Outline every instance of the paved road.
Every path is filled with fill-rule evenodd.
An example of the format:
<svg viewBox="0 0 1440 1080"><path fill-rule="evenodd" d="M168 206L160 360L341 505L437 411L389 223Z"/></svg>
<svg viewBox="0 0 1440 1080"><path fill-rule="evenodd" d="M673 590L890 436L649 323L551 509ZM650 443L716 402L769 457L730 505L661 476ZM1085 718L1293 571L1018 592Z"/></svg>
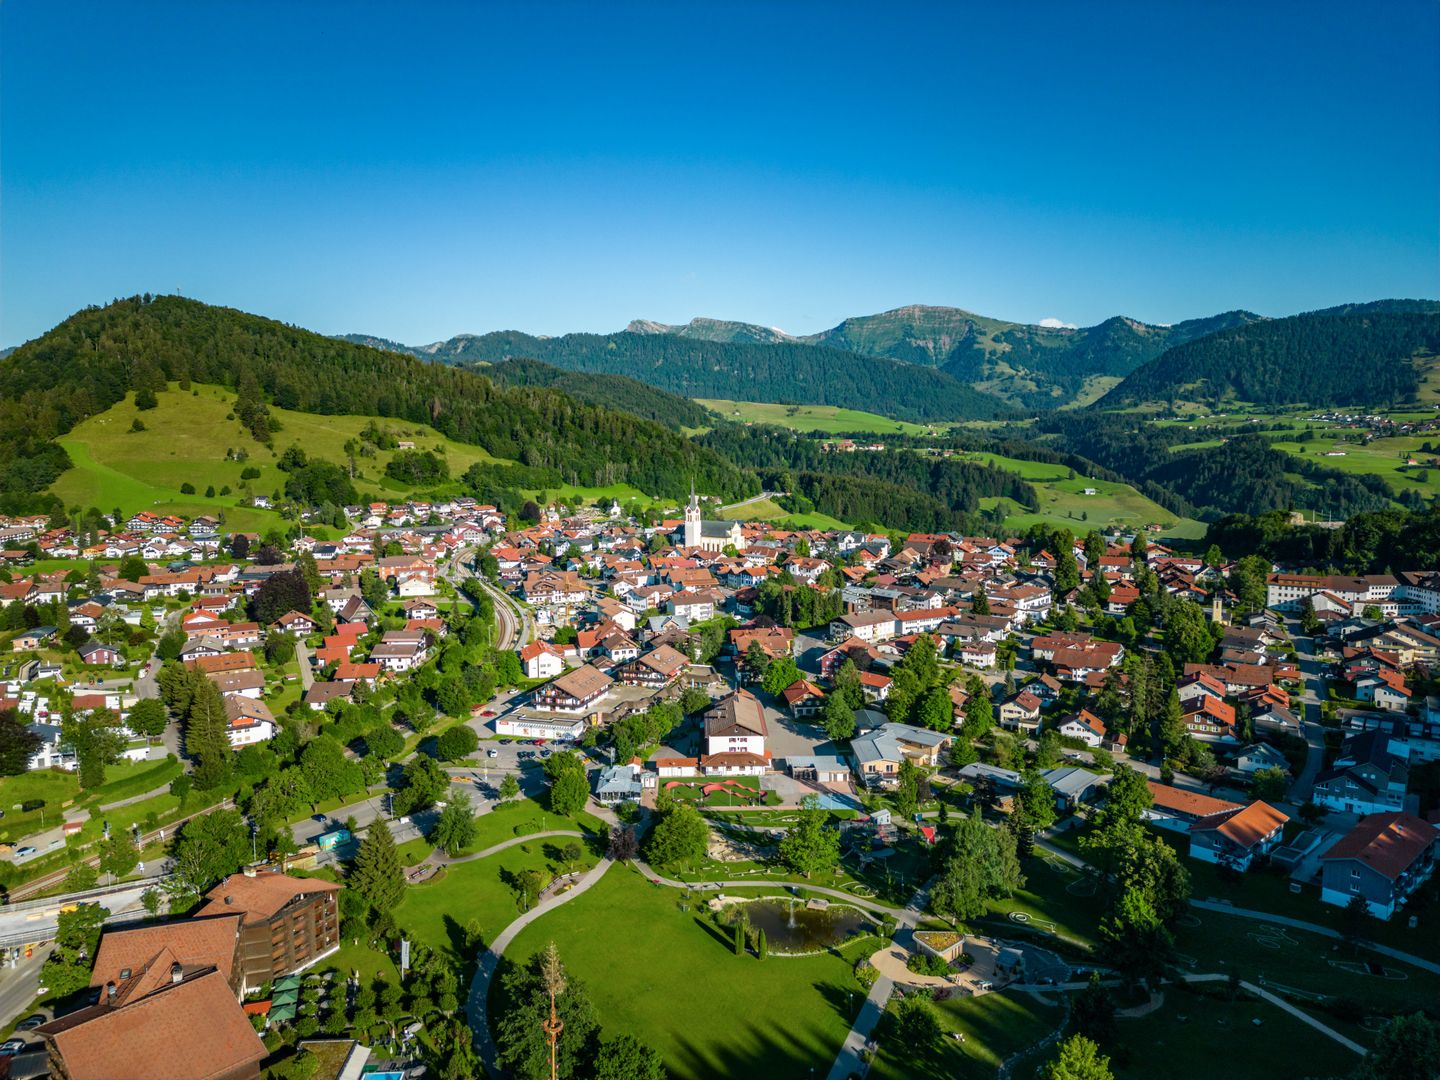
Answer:
<svg viewBox="0 0 1440 1080"><path fill-rule="evenodd" d="M22 1018L22 1013L26 1012L38 994L40 969L53 948L53 944L35 949L31 957L19 959L15 966L0 968L0 1027Z"/></svg>
<svg viewBox="0 0 1440 1080"><path fill-rule="evenodd" d="M1303 691L1298 697L1302 718L1302 732L1307 742L1307 758L1304 766L1292 785L1289 794L1290 802L1299 807L1310 800L1314 782L1323 764L1324 752L1323 727L1321 723L1321 703L1326 692L1325 665L1315 658L1315 639L1295 634L1292 638L1295 644L1300 668L1303 676Z"/></svg>
<svg viewBox="0 0 1440 1080"><path fill-rule="evenodd" d="M757 495L742 501L723 506L719 509L726 511L737 509L754 504L772 497L785 494L781 492L763 491Z"/></svg>

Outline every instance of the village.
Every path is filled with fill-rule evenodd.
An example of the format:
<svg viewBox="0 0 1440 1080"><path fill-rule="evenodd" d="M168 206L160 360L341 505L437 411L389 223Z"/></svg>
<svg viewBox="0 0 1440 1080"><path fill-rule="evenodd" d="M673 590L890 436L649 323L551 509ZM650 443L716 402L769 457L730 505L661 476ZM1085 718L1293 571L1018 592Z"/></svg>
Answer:
<svg viewBox="0 0 1440 1080"><path fill-rule="evenodd" d="M1197 878L1190 909L1235 905L1216 894L1262 876L1250 899L1312 931L1389 942L1390 956L1433 975L1440 967L1404 950L1433 935L1440 763L1440 572L1330 578L1183 554L1139 535L998 538L804 529L708 518L694 493L676 516L644 520L610 505L544 507L529 524L469 499L344 507L352 531L326 540L298 521L287 534L227 533L219 520L135 514L97 536L39 517L0 521L0 612L6 642L0 700L8 750L0 833L9 903L0 913L11 1023L42 993L40 969L71 946L65 911L106 905L98 952L81 976L96 1002L74 1014L35 1012L8 1046L14 1063L57 1059L74 1080L114 1067L93 1057L109 1025L144 1031L149 1003L224 1018L233 1037L208 1039L217 1069L253 1067L270 1053L311 1046L320 1027L347 1046L342 1062L417 1060L448 1045L417 1022L377 1040L351 1004L330 1003L346 917L370 921L372 954L395 942L364 902L346 911L364 845L380 830L404 851L411 894L458 879L441 831L452 804L474 825L514 805L546 809L595 849L520 886L518 922L572 901L614 862L629 862L653 883L714 893L705 902L744 952L807 945L848 949L867 1002L824 1067L836 1078L862 1074L887 1054L882 1019L919 994L949 1006L1018 988L1086 987L1087 972L1143 979L1063 925L1109 890L1090 846L1121 804ZM979 906L950 899L962 859L952 845L970 817L1060 886L1049 899L1007 908L1004 882L977 885ZM234 860L193 881L185 841L206 817L228 814L246 831ZM498 1067L484 1006L495 969L481 954L444 977L473 979L468 1020L482 1065ZM747 891L773 882L789 905L764 934L764 902ZM258 967L245 958L273 933L288 949ZM586 780L577 803L558 794L569 770ZM666 847L689 820L702 822L698 841ZM311 786L286 798L274 792L292 772ZM795 928L794 895L823 929ZM311 742L334 748L322 766Z"/></svg>

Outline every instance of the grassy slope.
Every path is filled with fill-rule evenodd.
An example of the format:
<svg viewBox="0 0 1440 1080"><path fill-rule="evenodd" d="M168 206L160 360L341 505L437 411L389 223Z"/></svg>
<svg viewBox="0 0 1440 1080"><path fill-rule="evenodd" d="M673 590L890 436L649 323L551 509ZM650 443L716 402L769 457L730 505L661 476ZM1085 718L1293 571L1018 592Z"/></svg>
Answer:
<svg viewBox="0 0 1440 1080"><path fill-rule="evenodd" d="M106 512L117 506L128 514L144 509L188 515L225 511L230 528L259 531L279 523L275 513L235 506L242 492L241 470L256 467L262 475L248 484L252 493L266 495L283 486L285 475L274 465L279 453L296 443L312 456L343 464L345 441L357 437L373 418L365 416L324 416L271 408L280 425L273 452L253 440L230 415L234 394L216 386L195 386L195 394L172 387L158 396L158 408L142 412L134 408L133 397L82 423L61 439L74 464L51 489L69 505L96 506ZM381 419L377 423L400 437L414 441L417 449L443 450L453 477L462 474L471 464L500 462L480 447L452 441L427 426ZM360 458L356 485L362 496L391 501L412 491L383 474L395 451L381 451L371 458ZM546 492L549 498L636 499L648 505L651 500L632 486L619 484L604 488L566 487ZM208 486L233 488L230 496L183 495L179 489L187 481L202 494ZM244 449L250 457L244 463L225 459L228 449ZM138 417L146 426L145 432L131 432L131 422Z"/></svg>
<svg viewBox="0 0 1440 1080"><path fill-rule="evenodd" d="M847 524L827 515L818 512L796 515L785 510L772 499L768 498L728 509L716 510L717 519L726 520L789 522L803 528L830 529L848 529Z"/></svg>
<svg viewBox="0 0 1440 1080"><path fill-rule="evenodd" d="M660 1052L674 1080L729 1076L808 1080L814 1067L828 1069L864 996L850 971L856 955L768 959L740 958L694 913L683 909L676 890L649 885L634 869L616 865L592 890L527 927L507 951L507 958L521 964L552 939L571 974L585 983L605 1031L631 1033Z"/></svg>
<svg viewBox="0 0 1440 1080"><path fill-rule="evenodd" d="M944 425L923 425L893 419L874 413L832 406L810 405L791 405L718 399L697 399L698 403L732 421L769 424L806 432L817 431L829 434L844 432L873 432L879 434L905 434L918 435L944 430Z"/></svg>
<svg viewBox="0 0 1440 1080"><path fill-rule="evenodd" d="M993 1077L1004 1058L1035 1043L1059 1024L1062 1012L1057 1004L1043 1004L1029 994L994 993L971 999L956 997L937 1004L935 1010L945 1037L932 1046L919 1051L892 1038L880 1040L878 1052L868 1075L875 1080L975 1080ZM951 1037L952 1032L964 1035L963 1043Z"/></svg>
<svg viewBox="0 0 1440 1080"><path fill-rule="evenodd" d="M1164 535L1197 536L1204 532L1200 523L1180 518L1141 494L1129 485L1094 479L1078 473L1069 480L1069 470L1062 466L1021 460L990 453L978 453L971 456L1017 473L1035 485L1040 501L1039 512L1017 512L1007 517L1006 524L1011 530L1022 531L1037 522L1064 526L1081 532L1110 525L1129 527L1157 522L1164 525ZM991 507L1001 500L981 499L982 506ZM1098 494L1090 496L1080 494L1084 488L1094 488Z"/></svg>

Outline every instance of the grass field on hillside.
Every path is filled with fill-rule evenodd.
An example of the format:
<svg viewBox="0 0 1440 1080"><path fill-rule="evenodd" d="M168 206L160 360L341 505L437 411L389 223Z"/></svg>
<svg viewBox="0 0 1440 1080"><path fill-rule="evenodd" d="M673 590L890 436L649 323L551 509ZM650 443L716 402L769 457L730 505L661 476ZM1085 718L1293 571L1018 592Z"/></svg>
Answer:
<svg viewBox="0 0 1440 1080"><path fill-rule="evenodd" d="M849 529L849 525L825 514L814 512L799 515L788 512L771 498L767 498L726 509L716 510L717 517L722 520L792 522L797 528L830 529Z"/></svg>
<svg viewBox="0 0 1440 1080"><path fill-rule="evenodd" d="M1141 494L1130 485L1100 480L1076 472L1071 479L1071 471L1063 466L1017 459L990 453L976 453L970 456L1019 474L1035 487L1040 500L1039 511L1028 511L1007 499L983 498L980 505L989 508L1002 503L1013 511L1006 519L1007 528L1021 532L1037 522L1067 527L1079 533L1111 526L1130 528L1156 523L1164 525L1163 536L1199 537L1205 529L1201 523L1178 517ZM1094 489L1095 495L1084 495L1085 489Z"/></svg>
<svg viewBox="0 0 1440 1080"><path fill-rule="evenodd" d="M1408 488L1416 490L1429 497L1440 496L1440 466L1424 464L1438 457L1433 453L1421 453L1420 446L1428 440L1418 437L1399 437L1375 439L1367 445L1326 437L1317 433L1317 437L1307 442L1274 442L1273 447L1324 467L1350 474L1382 476L1396 493ZM1405 465L1410 458L1422 463L1415 466ZM1326 456L1330 452L1344 456Z"/></svg>
<svg viewBox="0 0 1440 1080"><path fill-rule="evenodd" d="M946 430L946 425L923 425L897 420L874 413L832 406L812 405L791 405L718 399L697 399L698 403L729 420L744 423L760 423L790 428L804 432L817 431L828 434L847 432L870 432L878 434L897 434L922 435Z"/></svg>
<svg viewBox="0 0 1440 1080"><path fill-rule="evenodd" d="M455 479L475 463L503 463L479 447L450 440L428 426L364 416L308 414L272 407L270 412L279 425L273 451L256 442L231 415L235 395L220 387L196 385L190 393L173 386L157 395L157 409L137 411L133 396L80 424L60 440L74 463L50 489L71 506L98 507L105 513L117 507L127 514L145 510L191 516L224 511L229 529L263 532L280 521L275 513L236 505L245 492L266 496L283 487L285 475L274 462L291 445L300 445L310 456L345 464L344 442L357 436L374 420L398 438L413 441L416 449L442 452ZM362 496L387 501L408 495L412 489L385 476L385 467L396 451L378 450L373 457L359 458L356 486ZM620 483L602 488L568 486L527 494L548 499L635 502L648 509L655 501L634 487ZM249 467L260 469L260 477L244 483L240 472ZM229 450L242 450L249 456L242 462L226 457ZM183 483L194 485L197 495L181 494ZM130 430L136 417L146 426L142 432ZM213 485L216 497L202 494ZM228 485L231 494L218 495Z"/></svg>

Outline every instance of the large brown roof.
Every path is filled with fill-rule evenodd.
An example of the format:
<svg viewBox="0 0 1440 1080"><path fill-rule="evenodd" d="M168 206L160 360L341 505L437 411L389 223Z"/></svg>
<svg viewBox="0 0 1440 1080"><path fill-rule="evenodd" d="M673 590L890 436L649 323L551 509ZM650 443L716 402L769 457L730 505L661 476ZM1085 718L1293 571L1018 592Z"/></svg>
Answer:
<svg viewBox="0 0 1440 1080"><path fill-rule="evenodd" d="M1289 820L1288 816L1265 802L1258 800L1244 807L1207 816L1196 821L1191 825L1190 832L1216 830L1241 847L1249 848L1262 841Z"/></svg>
<svg viewBox="0 0 1440 1080"><path fill-rule="evenodd" d="M277 913L294 898L302 895L325 892L337 892L342 888L339 884L321 879L299 878L275 872L258 872L253 877L242 874L233 874L207 893L207 904L197 912L197 916L240 913L247 923L268 919Z"/></svg>
<svg viewBox="0 0 1440 1080"><path fill-rule="evenodd" d="M558 676L551 685L566 695L582 702L609 688L613 681L608 675L592 665L585 665Z"/></svg>
<svg viewBox="0 0 1440 1080"><path fill-rule="evenodd" d="M210 1080L257 1066L267 1053L222 973L212 971L187 977L122 1007L92 1006L44 1026L39 1031L54 1041L70 1080Z"/></svg>
<svg viewBox="0 0 1440 1080"><path fill-rule="evenodd" d="M101 938L92 975L91 987L102 987L111 982L122 985L141 976L147 967L163 967L165 980L169 979L169 963L178 962L184 967L214 967L228 980L231 975L241 921L240 912L233 912L214 918L194 918L178 922L126 929L107 930ZM152 963L163 953L169 956L163 964ZM137 996L136 989L128 986L124 988L129 996Z"/></svg>
<svg viewBox="0 0 1440 1080"><path fill-rule="evenodd" d="M1241 809L1241 804L1235 803L1148 780L1147 785L1152 797L1152 805L1156 808L1195 818L1199 818Z"/></svg>
<svg viewBox="0 0 1440 1080"><path fill-rule="evenodd" d="M1395 812L1371 815L1363 820L1321 856L1321 860L1356 859L1392 881L1396 879L1440 837L1435 828L1417 816Z"/></svg>
<svg viewBox="0 0 1440 1080"><path fill-rule="evenodd" d="M713 705L704 713L706 737L747 736L754 735L769 736L763 708L754 695L742 689L733 692Z"/></svg>

